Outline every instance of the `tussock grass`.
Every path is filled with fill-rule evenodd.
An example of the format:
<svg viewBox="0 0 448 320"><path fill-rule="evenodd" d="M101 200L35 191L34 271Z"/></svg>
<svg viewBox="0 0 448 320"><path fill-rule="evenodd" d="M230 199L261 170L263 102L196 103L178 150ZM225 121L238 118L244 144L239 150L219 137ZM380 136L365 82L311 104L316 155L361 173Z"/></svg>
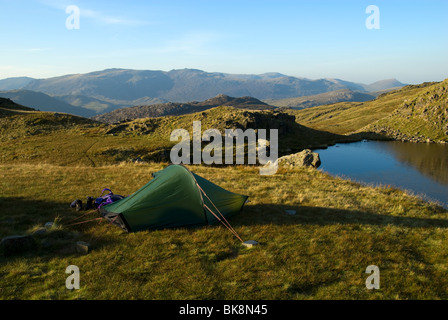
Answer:
<svg viewBox="0 0 448 320"><path fill-rule="evenodd" d="M375 188L336 178L314 169L281 169L274 176L260 176L257 168L242 166L215 168L204 166L189 166L194 172L231 191L250 195L250 200L241 213L229 221L244 240L255 239L260 245L250 249L244 248L226 228L220 225L188 229L183 228L141 232L128 234L104 221L70 226L69 222L86 212L77 213L68 206L73 199L98 195L102 188L108 187L118 194L128 195L150 180L151 173L165 167L165 163L141 164L120 163L106 166L60 166L48 164L0 164L0 195L0 236L31 233L48 221L55 221L58 226L37 237L38 246L36 251L9 257L0 256L0 299L444 299L448 298L447 262L448 228L447 211L435 204L425 202L404 192L387 186ZM71 291L65 288L66 268L69 264L80 267L81 289ZM368 290L365 286L367 265L377 265L382 273L380 290ZM73 244L80 240L90 242L93 248L86 256L73 251ZM94 218L99 215L93 210L84 219ZM295 215L285 214L285 209L297 210Z"/></svg>

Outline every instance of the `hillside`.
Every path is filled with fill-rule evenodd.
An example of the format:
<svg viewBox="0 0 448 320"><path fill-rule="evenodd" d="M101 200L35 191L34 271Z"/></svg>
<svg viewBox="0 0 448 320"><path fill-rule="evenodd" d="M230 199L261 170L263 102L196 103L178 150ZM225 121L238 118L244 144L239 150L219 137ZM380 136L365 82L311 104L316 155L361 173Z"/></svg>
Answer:
<svg viewBox="0 0 448 320"><path fill-rule="evenodd" d="M444 141L448 142L448 78L444 81L427 87L414 97L405 100L389 115L368 126L363 130L368 130L392 137L397 140L406 141L422 142L431 141Z"/></svg>
<svg viewBox="0 0 448 320"><path fill-rule="evenodd" d="M199 102L179 103L168 103L137 106L119 109L93 117L95 120L108 123L113 123L121 121L142 118L167 116L168 115L179 115L197 112L206 110L220 106L231 106L235 108L244 109L267 110L275 108L252 97L244 97L236 98L221 94L213 98Z"/></svg>
<svg viewBox="0 0 448 320"><path fill-rule="evenodd" d="M317 106L336 103L341 102L354 102L352 101L361 102L368 101L376 98L377 95L374 93L366 93L355 91L348 89L344 89L318 94L316 95L299 97L282 99L278 100L266 100L265 102L277 107L283 107L295 109L302 109Z"/></svg>
<svg viewBox="0 0 448 320"><path fill-rule="evenodd" d="M414 136L422 135L424 139L447 139L448 137L441 132L445 120L446 98L444 91L446 86L446 81L439 83L424 83L420 85L411 85L379 95L376 99L364 102L344 102L328 105L309 108L301 110L285 110L290 114L295 115L297 122L308 127L345 135L359 133L366 137L394 139L395 135L391 132L400 128L402 121L385 121L393 115L399 119L409 117L408 124L409 134ZM421 122L423 117L416 114L410 115L408 109L418 102L420 113L433 120ZM418 124L427 128L420 134L418 127L412 127ZM378 122L374 128L372 124L382 119L386 122ZM385 130L381 127L383 123L390 130ZM409 107L404 107L407 103Z"/></svg>
<svg viewBox="0 0 448 320"><path fill-rule="evenodd" d="M70 134L73 130L77 130L95 127L99 125L94 121L89 119L68 114L37 111L33 109L24 107L16 108L3 108L2 104L0 99L0 142L8 142L3 151L3 158L8 154L21 154L20 146L17 143L17 139L23 139L26 141L29 137L45 138L48 134L54 137L59 135Z"/></svg>
<svg viewBox="0 0 448 320"><path fill-rule="evenodd" d="M169 161L170 150L177 143L169 140L173 129L185 129L191 132L193 121L201 121L203 131L210 128L217 129L223 134L226 129L278 129L279 147L279 156L309 148L351 140L352 138L312 129L296 123L294 116L272 110L259 111L238 109L231 107L217 107L208 110L184 115L138 119L114 124L107 124L84 118L48 112L36 112L13 115L0 119L0 163L48 163L60 165L71 165L75 163L90 166L118 163L135 159L146 161Z"/></svg>

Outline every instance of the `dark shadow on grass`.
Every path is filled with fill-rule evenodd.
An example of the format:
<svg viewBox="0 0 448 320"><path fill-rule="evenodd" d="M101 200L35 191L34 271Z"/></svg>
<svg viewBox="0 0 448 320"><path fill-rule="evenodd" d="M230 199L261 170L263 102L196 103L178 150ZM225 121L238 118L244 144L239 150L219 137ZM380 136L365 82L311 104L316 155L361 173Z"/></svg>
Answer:
<svg viewBox="0 0 448 320"><path fill-rule="evenodd" d="M379 226L388 226L388 225L413 228L428 228L433 227L444 228L448 228L448 219L438 219L396 216L386 215L356 210L349 210L319 207L297 206L291 206L267 204L261 204L259 205L246 205L243 211L239 216L235 216L231 222L234 226L241 225L261 225L265 224L282 225L311 225L322 226L338 224L346 225L351 224L355 224ZM295 214L291 215L284 210L295 210Z"/></svg>
<svg viewBox="0 0 448 320"><path fill-rule="evenodd" d="M97 250L101 248L116 243L113 236L98 232L92 236L91 228L109 223L104 219L73 225L73 223L83 222L91 219L100 218L100 214L94 210L77 212L74 208L70 208L70 203L64 203L48 200L37 200L20 197L0 197L0 239L11 236L19 235L20 236L27 235L32 236L35 244L32 250L18 251L17 254L9 254L5 256L4 251L4 247L0 245L0 259L12 259L20 257L49 256L54 256L63 257L71 255L79 255L76 249L76 242L81 241L90 243L93 250ZM55 223L55 227L45 228L46 222L51 222Z"/></svg>

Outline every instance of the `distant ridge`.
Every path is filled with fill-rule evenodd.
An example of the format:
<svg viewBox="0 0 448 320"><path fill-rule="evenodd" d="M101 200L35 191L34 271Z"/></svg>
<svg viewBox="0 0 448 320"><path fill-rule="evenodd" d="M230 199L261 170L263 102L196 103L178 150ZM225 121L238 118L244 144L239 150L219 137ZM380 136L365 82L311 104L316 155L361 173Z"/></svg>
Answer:
<svg viewBox="0 0 448 320"><path fill-rule="evenodd" d="M378 81L368 85L364 85L365 90L371 92L376 92L393 89L397 89L402 87L405 85L396 79L387 79L385 80Z"/></svg>
<svg viewBox="0 0 448 320"><path fill-rule="evenodd" d="M13 78L8 78L0 80L0 90L12 90L21 89L31 82L31 81L35 80L34 78L26 77L11 77Z"/></svg>
<svg viewBox="0 0 448 320"><path fill-rule="evenodd" d="M41 92L36 92L28 90L20 89L21 90L0 91L0 97L8 98L19 104L42 111L47 111L67 113L84 117L93 117L96 113L91 110L86 109L81 107L75 107L61 100L52 97L48 95Z"/></svg>
<svg viewBox="0 0 448 320"><path fill-rule="evenodd" d="M4 98L0 97L0 118L4 116L8 116L14 114L24 111L36 111L32 108L26 107L18 104L11 100L12 99Z"/></svg>
<svg viewBox="0 0 448 320"><path fill-rule="evenodd" d="M180 115L203 111L220 106L231 106L239 109L262 110L271 110L276 108L252 97L243 97L235 98L220 93L219 95L201 102L175 103L171 102L167 103L138 106L118 109L111 112L95 116L93 119L99 121L109 123L114 123L126 120L131 120L141 118L158 117L170 115Z"/></svg>
<svg viewBox="0 0 448 320"><path fill-rule="evenodd" d="M302 109L316 106L336 103L341 102L362 102L370 100L375 99L377 95L376 93L367 93L355 91L348 89L342 89L344 90L339 90L323 93L316 95L276 100L266 100L265 102L278 107L283 107L295 109Z"/></svg>

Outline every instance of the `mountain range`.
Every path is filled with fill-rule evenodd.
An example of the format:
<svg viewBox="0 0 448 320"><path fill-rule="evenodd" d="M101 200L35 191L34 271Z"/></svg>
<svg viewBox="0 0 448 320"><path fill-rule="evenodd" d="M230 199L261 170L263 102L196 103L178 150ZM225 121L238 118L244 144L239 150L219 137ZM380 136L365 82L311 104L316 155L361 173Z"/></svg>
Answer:
<svg viewBox="0 0 448 320"><path fill-rule="evenodd" d="M234 97L253 97L260 100L274 100L309 96L341 90L349 90L362 93L376 92L404 86L404 84L395 79L382 80L371 84L364 84L335 79L320 79L314 80L289 76L279 73L267 73L258 75L248 74L233 74L214 72L210 72L194 69L181 69L168 71L119 69L108 69L87 73L66 75L43 79L35 79L26 77L10 78L0 80L1 97L12 97L9 91L14 90L15 97L19 100L21 104L27 105L25 96L33 92L38 92L47 96L33 97L33 107L43 109L44 105L49 105L47 101L41 104L40 99L54 98L58 101L52 101L67 112L88 117L90 110L94 115L104 113L125 107L157 104L169 102L180 102L203 101L222 94Z"/></svg>

